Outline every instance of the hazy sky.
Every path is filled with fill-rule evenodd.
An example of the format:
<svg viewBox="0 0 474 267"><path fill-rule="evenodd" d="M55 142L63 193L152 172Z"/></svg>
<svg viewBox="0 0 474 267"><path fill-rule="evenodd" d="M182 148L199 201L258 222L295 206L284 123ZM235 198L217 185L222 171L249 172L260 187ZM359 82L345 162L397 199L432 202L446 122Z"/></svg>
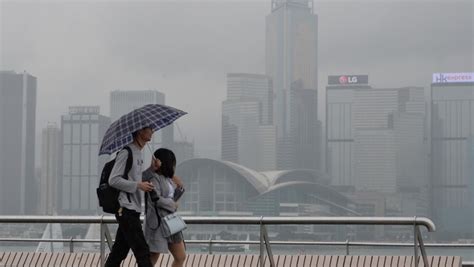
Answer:
<svg viewBox="0 0 474 267"><path fill-rule="evenodd" d="M221 103L226 97L226 72L265 73L265 16L270 13L270 0L262 1L75 1L0 1L0 70L25 70L38 78L37 121L37 133L49 122L59 122L61 114L65 114L71 105L100 105L103 115L109 115L109 93L113 90L142 90L155 89L166 94L166 103L185 110L190 113L178 121L181 130L188 140L194 140L199 156L220 157ZM376 87L417 86L429 87L432 72L474 72L474 1L395 1L391 0L369 1L332 1L315 1L315 12L319 18L319 75L320 97L323 97L328 74L369 74L369 82Z"/></svg>

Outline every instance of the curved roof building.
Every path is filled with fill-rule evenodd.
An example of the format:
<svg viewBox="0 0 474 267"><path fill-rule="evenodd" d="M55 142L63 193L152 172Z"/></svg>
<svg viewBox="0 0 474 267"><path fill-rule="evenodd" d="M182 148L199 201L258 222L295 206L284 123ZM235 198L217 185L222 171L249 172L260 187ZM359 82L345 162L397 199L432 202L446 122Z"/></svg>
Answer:
<svg viewBox="0 0 474 267"><path fill-rule="evenodd" d="M231 162L200 158L196 158L181 163L177 168L177 175L181 177L186 186L186 192L181 202L180 213L188 215L242 215L270 216L299 215L313 216L344 215L351 213L351 204L348 198L332 189L329 183L328 176L324 173L313 170L292 170L265 172L258 172Z"/></svg>

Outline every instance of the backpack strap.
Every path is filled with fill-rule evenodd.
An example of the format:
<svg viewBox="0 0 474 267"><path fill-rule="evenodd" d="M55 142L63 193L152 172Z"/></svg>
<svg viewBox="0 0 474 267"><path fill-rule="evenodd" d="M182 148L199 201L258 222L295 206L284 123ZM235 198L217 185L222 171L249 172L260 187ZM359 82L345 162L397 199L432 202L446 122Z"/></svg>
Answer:
<svg viewBox="0 0 474 267"><path fill-rule="evenodd" d="M127 150L128 154L127 160L126 163L125 170L123 176L126 179L128 179L128 174L130 171L132 167L133 163L133 155L130 147L129 146L125 146L123 149Z"/></svg>
<svg viewBox="0 0 474 267"><path fill-rule="evenodd" d="M128 154L125 168L123 176L122 176L123 178L128 180L128 174L130 171L132 167L133 163L133 155L130 147L129 146L125 146L123 149L127 150ZM130 202L131 202L130 193L127 193L127 197L129 201Z"/></svg>

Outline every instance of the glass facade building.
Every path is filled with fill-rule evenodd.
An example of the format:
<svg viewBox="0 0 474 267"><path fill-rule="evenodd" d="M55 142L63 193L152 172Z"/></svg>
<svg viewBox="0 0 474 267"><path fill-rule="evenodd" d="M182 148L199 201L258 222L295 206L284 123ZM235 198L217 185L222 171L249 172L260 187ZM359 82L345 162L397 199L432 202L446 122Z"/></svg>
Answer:
<svg viewBox="0 0 474 267"><path fill-rule="evenodd" d="M96 191L99 181L100 171L109 158L105 156L99 158L98 154L100 145L104 134L110 124L110 118L100 115L98 106L69 107L69 114L61 116L62 142L62 149L61 153L62 159L61 174L58 189L59 194L58 199L58 212L62 214L85 215L98 214L98 207Z"/></svg>
<svg viewBox="0 0 474 267"><path fill-rule="evenodd" d="M36 210L38 189L35 177L35 130L36 120L37 78L25 72L21 73L17 73L13 71L0 71L0 174L0 214L7 215L33 214Z"/></svg>
<svg viewBox="0 0 474 267"><path fill-rule="evenodd" d="M432 155L431 162L431 173L432 215L437 225L439 236L446 238L459 238L467 235L474 236L473 225L474 202L473 197L474 191L473 184L474 176L472 172L472 139L474 135L474 73L464 75L456 74L435 74L431 88L431 151ZM463 76L468 76L472 79L462 79ZM461 80L453 79L458 76Z"/></svg>

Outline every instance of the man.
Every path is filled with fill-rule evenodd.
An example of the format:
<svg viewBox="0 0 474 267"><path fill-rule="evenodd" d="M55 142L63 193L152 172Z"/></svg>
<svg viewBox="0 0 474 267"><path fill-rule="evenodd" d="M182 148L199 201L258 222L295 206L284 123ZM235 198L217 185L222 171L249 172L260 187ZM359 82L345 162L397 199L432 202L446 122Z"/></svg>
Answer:
<svg viewBox="0 0 474 267"><path fill-rule="evenodd" d="M123 177L129 152L125 148L117 154L116 161L109 177L109 185L120 190L119 197L120 208L115 215L119 225L114 244L107 260L105 266L110 267L118 267L126 257L131 248L139 267L151 267L150 254L149 248L145 240L140 220L141 208L141 194L139 190L146 192L153 190L153 184L148 181L142 181L142 175L151 175L148 173L157 171L160 166L159 160L153 159L150 168L142 173L142 167L143 163L142 150L146 143L150 141L154 131L149 126L133 133L133 142L127 146L132 150L133 163L127 177Z"/></svg>

